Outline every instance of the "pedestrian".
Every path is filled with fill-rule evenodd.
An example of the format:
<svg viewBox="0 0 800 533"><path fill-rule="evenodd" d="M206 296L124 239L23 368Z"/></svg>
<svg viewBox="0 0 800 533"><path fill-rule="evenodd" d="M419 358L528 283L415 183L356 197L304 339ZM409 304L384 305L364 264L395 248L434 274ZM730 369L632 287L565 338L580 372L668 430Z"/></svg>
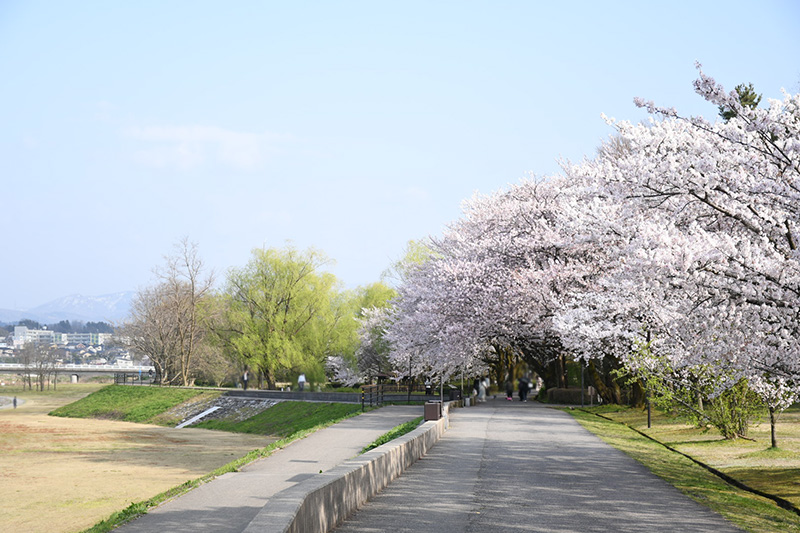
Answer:
<svg viewBox="0 0 800 533"><path fill-rule="evenodd" d="M429 378L425 380L425 394L427 395L431 395L432 393L432 384Z"/></svg>
<svg viewBox="0 0 800 533"><path fill-rule="evenodd" d="M13 398L13 408L16 409L17 407L17 398L15 395Z"/></svg>
<svg viewBox="0 0 800 533"><path fill-rule="evenodd" d="M298 378L298 383L300 392L303 392L306 381L306 377L304 373L301 373L299 377Z"/></svg>
<svg viewBox="0 0 800 533"><path fill-rule="evenodd" d="M519 378L518 385L518 393L520 401L527 402L527 397L529 389L528 383L528 379L523 376Z"/></svg>
<svg viewBox="0 0 800 533"><path fill-rule="evenodd" d="M487 380L482 378L479 382L478 395L477 402L482 403L486 401Z"/></svg>
<svg viewBox="0 0 800 533"><path fill-rule="evenodd" d="M246 392L248 385L248 370L245 370L243 374L242 379L243 388Z"/></svg>
<svg viewBox="0 0 800 533"><path fill-rule="evenodd" d="M510 373L509 373L506 378L505 382L506 396L507 401L513 401L513 394L514 386L513 379Z"/></svg>

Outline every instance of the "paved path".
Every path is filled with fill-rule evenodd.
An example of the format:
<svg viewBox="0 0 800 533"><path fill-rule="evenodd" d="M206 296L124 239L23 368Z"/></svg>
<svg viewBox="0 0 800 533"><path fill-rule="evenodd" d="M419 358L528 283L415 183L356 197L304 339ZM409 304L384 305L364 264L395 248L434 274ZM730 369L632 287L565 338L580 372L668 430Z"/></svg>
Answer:
<svg viewBox="0 0 800 533"><path fill-rule="evenodd" d="M10 409L22 406L26 402L18 397L17 399L17 404L15 407L13 403L14 397L10 397L0 396L0 409Z"/></svg>
<svg viewBox="0 0 800 533"><path fill-rule="evenodd" d="M194 533L209 532L218 533L243 531L271 496L280 491L358 455L361 449L397 425L422 415L422 406L388 406L349 419L317 432L243 468L241 472L226 474L197 488L183 496L162 505L134 521L115 530L121 533Z"/></svg>
<svg viewBox="0 0 800 533"><path fill-rule="evenodd" d="M416 532L458 533L561 532L663 532L724 533L741 531L718 515L691 500L629 457L609 446L584 429L567 414L532 403L509 402L499 398L478 406L452 411L451 427L431 451L342 525L334 533Z"/></svg>

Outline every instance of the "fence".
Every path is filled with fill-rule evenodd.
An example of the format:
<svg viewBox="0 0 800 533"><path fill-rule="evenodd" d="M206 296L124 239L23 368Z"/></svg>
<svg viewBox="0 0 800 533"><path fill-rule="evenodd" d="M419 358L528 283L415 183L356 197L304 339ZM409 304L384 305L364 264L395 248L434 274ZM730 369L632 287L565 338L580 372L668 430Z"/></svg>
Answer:
<svg viewBox="0 0 800 533"><path fill-rule="evenodd" d="M384 398L385 390L387 386L382 384L376 385L369 385L362 387L361 397L362 411L365 409L366 405L372 406L382 406L384 402Z"/></svg>
<svg viewBox="0 0 800 533"><path fill-rule="evenodd" d="M156 378L147 372L118 372L114 374L114 384L138 384L142 385L146 383L153 384L157 384Z"/></svg>

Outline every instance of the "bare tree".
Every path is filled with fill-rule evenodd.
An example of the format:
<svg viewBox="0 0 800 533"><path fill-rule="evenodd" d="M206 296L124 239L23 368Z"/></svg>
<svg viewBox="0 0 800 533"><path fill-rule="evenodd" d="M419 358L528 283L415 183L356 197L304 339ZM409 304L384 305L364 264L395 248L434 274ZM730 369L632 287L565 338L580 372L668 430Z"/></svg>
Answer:
<svg viewBox="0 0 800 533"><path fill-rule="evenodd" d="M32 375L36 357L36 352L35 347L32 343L27 343L21 347L18 353L18 362L23 368L21 376L24 390L27 383L27 385L29 390L33 390Z"/></svg>
<svg viewBox="0 0 800 533"><path fill-rule="evenodd" d="M184 238L176 247L177 251L175 255L167 257L165 267L156 271L158 283L154 286L139 291L132 304L131 315L124 329L131 340L133 349L149 356L162 383L188 386L193 383L196 360L207 332L203 318L203 309L213 283L213 275L203 276L203 263L197 252L197 246Z"/></svg>
<svg viewBox="0 0 800 533"><path fill-rule="evenodd" d="M44 391L45 385L49 388L56 370L57 350L55 346L41 344L35 346L36 359L34 363L34 368L37 379L38 387L40 391Z"/></svg>

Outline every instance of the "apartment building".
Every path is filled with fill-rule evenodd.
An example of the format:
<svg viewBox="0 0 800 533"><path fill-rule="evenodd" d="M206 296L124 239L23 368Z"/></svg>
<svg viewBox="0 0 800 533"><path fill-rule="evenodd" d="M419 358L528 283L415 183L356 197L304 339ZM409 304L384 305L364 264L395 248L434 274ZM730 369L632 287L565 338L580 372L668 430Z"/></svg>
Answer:
<svg viewBox="0 0 800 533"><path fill-rule="evenodd" d="M96 345L101 345L111 340L112 334L106 333L60 333L45 329L39 330L29 328L25 326L14 326L13 344L15 348L20 348L24 346L28 343L39 344L45 344L68 345L73 344Z"/></svg>

